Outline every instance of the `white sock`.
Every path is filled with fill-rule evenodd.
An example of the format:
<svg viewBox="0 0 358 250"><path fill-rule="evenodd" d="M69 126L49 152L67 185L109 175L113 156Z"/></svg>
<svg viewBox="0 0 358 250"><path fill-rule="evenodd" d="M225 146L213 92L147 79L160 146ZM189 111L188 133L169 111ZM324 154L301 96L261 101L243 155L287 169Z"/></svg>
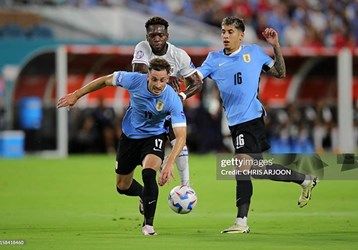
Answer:
<svg viewBox="0 0 358 250"><path fill-rule="evenodd" d="M247 226L247 217L243 217L243 218L238 217L237 219L236 217L236 221L235 224L241 226Z"/></svg>
<svg viewBox="0 0 358 250"><path fill-rule="evenodd" d="M311 181L312 180L311 176L307 175L306 175L305 179L301 184L302 187L306 187Z"/></svg>
<svg viewBox="0 0 358 250"><path fill-rule="evenodd" d="M181 182L182 185L190 185L189 176L189 170L188 155L188 151L187 146L184 146L182 152L181 152L176 160L176 163L177 167ZM176 141L175 139L171 141L171 145L174 146Z"/></svg>

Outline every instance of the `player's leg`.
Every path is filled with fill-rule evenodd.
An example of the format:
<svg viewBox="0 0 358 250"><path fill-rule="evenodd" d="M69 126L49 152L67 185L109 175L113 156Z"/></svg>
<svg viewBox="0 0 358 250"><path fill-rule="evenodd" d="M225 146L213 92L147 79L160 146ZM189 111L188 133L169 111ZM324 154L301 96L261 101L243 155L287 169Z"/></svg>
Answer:
<svg viewBox="0 0 358 250"><path fill-rule="evenodd" d="M143 187L142 185L138 183L134 178L133 180L133 175L134 171L133 171L129 174L125 175L117 174L116 176L116 180L117 186L116 184L117 191L119 194L123 194L129 196L139 196L140 198L142 197Z"/></svg>
<svg viewBox="0 0 358 250"><path fill-rule="evenodd" d="M235 223L234 225L222 231L222 233L249 233L250 230L247 224L247 220L252 196L253 192L253 188L251 179L250 175L236 175L236 201L237 213ZM245 154L238 154L234 157L240 161L241 161L250 157ZM241 165L237 170L243 171L245 169L250 169L250 166Z"/></svg>
<svg viewBox="0 0 358 250"><path fill-rule="evenodd" d="M249 233L250 230L247 224L247 220L252 196L253 192L253 187L250 175L236 175L236 200L237 214L236 219L234 225L222 231L222 233ZM241 173L251 168L251 165L248 165L249 161L245 161L251 158L250 153L257 152L260 150L256 140L251 134L247 128L250 127L250 124L246 125L237 125L230 128L232 136L232 141L234 146L235 152L235 157L238 161L243 163L241 165L237 166L237 170L241 171Z"/></svg>
<svg viewBox="0 0 358 250"><path fill-rule="evenodd" d="M288 168L280 164L274 164L276 163L259 167L253 166L252 169L257 169L266 170L264 171L273 174L255 175L252 177L263 179L269 179L275 181L288 182L292 182L301 185L301 192L300 196L298 200L298 206L301 208L307 205L307 204L311 198L313 188L315 187L318 182L317 176L313 176L301 173ZM259 154L255 154L257 160L262 160L262 156ZM278 173L286 173L284 174L276 174Z"/></svg>
<svg viewBox="0 0 358 250"><path fill-rule="evenodd" d="M298 206L302 208L308 203L311 198L312 190L317 184L317 177L308 175L289 169L283 165L273 163L275 164L268 164L263 167L267 170L263 173L274 173L272 174L266 174L257 177L261 178L268 179L276 181L288 182L292 182L301 185L301 194L298 201ZM263 152L269 148L269 145L266 136L264 120L261 118L253 121L247 129L248 133L252 135L251 137L257 140L258 148L255 152ZM260 153L252 154L251 153L251 157L259 161L263 159L262 154ZM283 173L289 173L284 175L275 173Z"/></svg>
<svg viewBox="0 0 358 250"><path fill-rule="evenodd" d="M144 185L143 190L144 221L143 224L142 231L144 235L156 235L153 226L158 196L159 192L158 189L158 185L156 179L156 174L160 167L164 158L165 152L165 148L166 134L161 134L163 135L154 136L147 139L144 141L141 151L141 156L143 169L142 172L142 177Z"/></svg>
<svg viewBox="0 0 358 250"><path fill-rule="evenodd" d="M185 145L182 150L182 151L179 155L176 160L176 164L182 185L190 185L189 169L188 150L187 146ZM168 137L169 137L172 147L174 147L176 140L174 132L170 122Z"/></svg>
<svg viewBox="0 0 358 250"><path fill-rule="evenodd" d="M137 140L131 139L122 134L119 140L119 142L116 157L117 162L116 163L116 189L119 194L130 196L138 196L142 200L143 186L134 179L133 178L134 169L140 164L140 160L139 147L141 142Z"/></svg>

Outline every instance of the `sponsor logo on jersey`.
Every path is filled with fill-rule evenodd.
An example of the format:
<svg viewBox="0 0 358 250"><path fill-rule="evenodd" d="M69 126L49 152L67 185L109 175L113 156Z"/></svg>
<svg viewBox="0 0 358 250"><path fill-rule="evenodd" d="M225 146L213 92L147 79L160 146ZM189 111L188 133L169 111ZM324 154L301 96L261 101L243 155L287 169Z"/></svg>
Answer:
<svg viewBox="0 0 358 250"><path fill-rule="evenodd" d="M143 57L144 56L144 52L141 50L137 51L136 50L135 57L137 59L139 59Z"/></svg>
<svg viewBox="0 0 358 250"><path fill-rule="evenodd" d="M244 62L249 63L251 60L250 54L244 54L243 57Z"/></svg>
<svg viewBox="0 0 358 250"><path fill-rule="evenodd" d="M164 103L163 102L159 100L158 102L157 100L156 107L157 112L158 111L162 111L164 107Z"/></svg>

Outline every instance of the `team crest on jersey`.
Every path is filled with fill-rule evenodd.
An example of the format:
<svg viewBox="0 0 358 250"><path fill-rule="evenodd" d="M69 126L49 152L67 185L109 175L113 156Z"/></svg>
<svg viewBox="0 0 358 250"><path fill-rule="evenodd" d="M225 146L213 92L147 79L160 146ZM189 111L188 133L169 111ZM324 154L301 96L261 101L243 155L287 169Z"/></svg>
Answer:
<svg viewBox="0 0 358 250"><path fill-rule="evenodd" d="M250 54L244 54L243 57L244 62L249 63L251 60Z"/></svg>
<svg viewBox="0 0 358 250"><path fill-rule="evenodd" d="M141 50L140 50L135 53L135 57L136 59L140 59L144 56L144 52Z"/></svg>
<svg viewBox="0 0 358 250"><path fill-rule="evenodd" d="M158 111L162 111L164 107L164 103L162 101L158 100L156 104L156 110Z"/></svg>

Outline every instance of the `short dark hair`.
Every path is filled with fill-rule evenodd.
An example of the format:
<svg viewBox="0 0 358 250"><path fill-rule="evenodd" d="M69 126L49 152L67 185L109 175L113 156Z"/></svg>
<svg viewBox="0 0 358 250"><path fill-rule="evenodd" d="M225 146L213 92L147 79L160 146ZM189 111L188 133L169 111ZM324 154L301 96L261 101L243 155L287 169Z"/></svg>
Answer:
<svg viewBox="0 0 358 250"><path fill-rule="evenodd" d="M224 25L234 25L236 29L238 29L242 31L243 33L245 30L245 25L242 19L232 16L228 17L225 17L222 21L221 25L223 26Z"/></svg>
<svg viewBox="0 0 358 250"><path fill-rule="evenodd" d="M145 27L147 31L149 27L149 26L154 25L162 25L166 28L164 29L167 30L169 25L169 24L164 18L157 16L152 16L154 17L149 18L145 24Z"/></svg>
<svg viewBox="0 0 358 250"><path fill-rule="evenodd" d="M148 71L151 71L152 69L157 71L161 71L165 69L169 75L171 68L170 64L164 59L160 58L155 58L151 60L150 60L149 64Z"/></svg>

